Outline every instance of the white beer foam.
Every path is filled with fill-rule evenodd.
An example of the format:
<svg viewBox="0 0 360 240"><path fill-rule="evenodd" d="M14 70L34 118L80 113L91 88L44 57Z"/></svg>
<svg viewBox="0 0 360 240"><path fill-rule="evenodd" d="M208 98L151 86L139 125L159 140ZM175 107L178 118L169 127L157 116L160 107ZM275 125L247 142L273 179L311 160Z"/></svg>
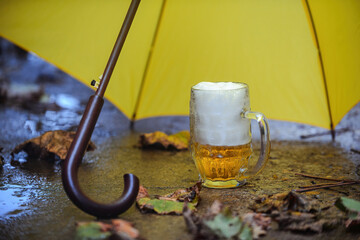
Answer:
<svg viewBox="0 0 360 240"><path fill-rule="evenodd" d="M194 91L193 92L195 100L193 102L195 115L195 135L196 141L202 144L206 144L218 146L232 146L241 145L249 143L251 139L250 128L250 120L241 117L241 112L245 110L249 110L249 99L246 84L227 82L201 82L193 87Z"/></svg>
<svg viewBox="0 0 360 240"><path fill-rule="evenodd" d="M201 82L194 86L193 85L193 89L202 90L232 90L246 87L246 85L241 83L227 82Z"/></svg>

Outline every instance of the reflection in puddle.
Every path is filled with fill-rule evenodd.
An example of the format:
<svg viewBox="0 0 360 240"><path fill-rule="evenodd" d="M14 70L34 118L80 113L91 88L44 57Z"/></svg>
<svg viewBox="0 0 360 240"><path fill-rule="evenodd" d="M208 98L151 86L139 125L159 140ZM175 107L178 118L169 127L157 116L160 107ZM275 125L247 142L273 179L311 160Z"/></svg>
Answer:
<svg viewBox="0 0 360 240"><path fill-rule="evenodd" d="M59 106L64 109L69 109L76 110L80 108L80 101L76 98L71 95L67 94L58 94L54 96L49 97L51 101L53 101Z"/></svg>
<svg viewBox="0 0 360 240"><path fill-rule="evenodd" d="M32 135L38 135L39 133L40 126L40 122L38 122L31 120L26 120L24 126L24 128L30 131Z"/></svg>
<svg viewBox="0 0 360 240"><path fill-rule="evenodd" d="M80 101L71 95L67 94L55 94L57 95L52 95L42 102L45 114L37 115L29 115L30 118L25 120L23 127L34 136L40 135L42 133L48 131L61 129L64 130L70 130L76 127L80 121L82 112L81 105Z"/></svg>
<svg viewBox="0 0 360 240"><path fill-rule="evenodd" d="M0 187L0 218L5 218L7 217L20 215L25 209L26 211L26 205L29 199L30 195L30 194L27 188L22 186L16 185L5 185L7 186Z"/></svg>
<svg viewBox="0 0 360 240"><path fill-rule="evenodd" d="M43 126L44 129L48 130L54 130L54 128L68 129L69 128L77 125L81 119L81 115L75 112L68 110L63 110L61 111L48 111L45 113L45 117L42 122Z"/></svg>
<svg viewBox="0 0 360 240"><path fill-rule="evenodd" d="M21 163L19 164L25 163L27 162L28 154L24 151L20 151L19 153L15 153L13 156L13 159L12 160Z"/></svg>
<svg viewBox="0 0 360 240"><path fill-rule="evenodd" d="M61 161L59 157L55 155L51 155L51 154L46 158L42 159L37 156L33 157L34 156L29 156L25 151L21 151L18 153L14 153L10 163L13 168L15 166L23 171L25 171L33 176L39 176L53 179L55 173L57 173L61 172Z"/></svg>
<svg viewBox="0 0 360 240"><path fill-rule="evenodd" d="M50 96L50 101L56 102L56 105L60 106L62 110L58 111L53 111L49 110L45 112L45 118L41 121L43 130L52 130L60 128L63 129L68 129L73 127L77 125L81 119L81 115L77 112L80 108L80 101L72 96L68 94L59 94L57 95Z"/></svg>

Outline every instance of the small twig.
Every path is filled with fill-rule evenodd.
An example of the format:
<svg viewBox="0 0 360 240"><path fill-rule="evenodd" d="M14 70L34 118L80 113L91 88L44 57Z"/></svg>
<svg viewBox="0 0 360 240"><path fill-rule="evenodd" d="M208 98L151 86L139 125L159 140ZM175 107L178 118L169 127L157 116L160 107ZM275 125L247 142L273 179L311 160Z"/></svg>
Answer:
<svg viewBox="0 0 360 240"><path fill-rule="evenodd" d="M293 190L296 192L305 192L312 191L318 189L322 189L326 188L335 187L346 185L350 185L357 184L360 182L340 182L340 183L329 185L319 186L306 188L298 189Z"/></svg>
<svg viewBox="0 0 360 240"><path fill-rule="evenodd" d="M323 183L319 184L315 184L311 185L301 186L298 188L311 188L316 187L329 185L333 185L335 183ZM343 181L340 183L345 183Z"/></svg>
<svg viewBox="0 0 360 240"><path fill-rule="evenodd" d="M325 180L338 182L336 183L323 183L305 186L299 187L301 189L297 189L293 191L300 192L306 192L318 189L324 189L332 187L336 187L346 185L360 184L360 181L355 180L343 179L339 179L329 178L314 176L306 174L299 173L295 173L295 175L297 175L309 178Z"/></svg>
<svg viewBox="0 0 360 240"><path fill-rule="evenodd" d="M306 174L299 173L295 173L295 175L297 175L310 178L319 179L332 181L341 182L353 182L360 183L360 181L355 180L343 179L339 179L329 178L314 176Z"/></svg>

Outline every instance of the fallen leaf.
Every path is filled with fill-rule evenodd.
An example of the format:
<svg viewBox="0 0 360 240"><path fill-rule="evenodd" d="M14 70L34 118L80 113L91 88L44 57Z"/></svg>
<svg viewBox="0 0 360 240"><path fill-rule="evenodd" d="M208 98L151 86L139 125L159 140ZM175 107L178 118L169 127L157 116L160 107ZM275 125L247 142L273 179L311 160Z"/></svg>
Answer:
<svg viewBox="0 0 360 240"><path fill-rule="evenodd" d="M195 185L186 189L179 189L172 193L168 194L164 196L156 196L157 199L163 200L167 200L174 201L195 203L197 204L199 199L198 199L202 184L201 182L197 182Z"/></svg>
<svg viewBox="0 0 360 240"><path fill-rule="evenodd" d="M199 195L201 188L201 183L199 182L193 186L189 188L176 190L175 192L161 196L155 196L155 198L151 198L146 189L142 186L140 186L139 194L138 194L136 202L137 202L137 205L141 211L146 213L149 212L154 212L161 215L173 214L180 215L182 214L184 205L186 202L189 206L188 207L192 210L194 210L200 200Z"/></svg>
<svg viewBox="0 0 360 240"><path fill-rule="evenodd" d="M280 212L283 211L296 211L303 212L318 211L319 207L316 201L308 199L301 195L291 191L289 192L285 192L267 196L262 196L255 200L255 204L249 208L257 212L270 213L275 210Z"/></svg>
<svg viewBox="0 0 360 240"><path fill-rule="evenodd" d="M255 240L261 236L262 236L266 235L267 231L270 227L271 222L271 218L267 216L264 214L259 213L255 213L251 212L252 213L247 213L242 216L242 221L252 228L252 235Z"/></svg>
<svg viewBox="0 0 360 240"><path fill-rule="evenodd" d="M286 230L300 232L305 232L318 233L334 228L342 220L338 218L327 218L325 213L325 208L322 213L317 202L302 195L292 192L286 192L262 197L256 200L254 205L250 207L255 211L260 213L264 213L271 217L275 221L277 222L280 230Z"/></svg>
<svg viewBox="0 0 360 240"><path fill-rule="evenodd" d="M187 150L189 145L190 135L189 131L182 131L172 135L168 135L163 132L157 131L152 133L147 133L140 135L140 147L145 148L150 148L166 150Z"/></svg>
<svg viewBox="0 0 360 240"><path fill-rule="evenodd" d="M133 227L133 224L124 220L118 219L113 219L111 220L113 227L113 229L117 235L121 237L121 236L125 239L135 239L139 237L139 231Z"/></svg>
<svg viewBox="0 0 360 240"><path fill-rule="evenodd" d="M183 208L184 204L183 202L179 202L166 200L153 199L147 198L141 198L137 203L142 212L154 212L161 215L166 215L170 214L181 215L182 213ZM189 207L193 210L195 209L195 206L191 203Z"/></svg>
<svg viewBox="0 0 360 240"><path fill-rule="evenodd" d="M80 240L99 239L106 239L110 237L111 236L111 232L107 230L107 228L104 229L104 225L102 223L98 222L82 222L77 224L76 231L76 240Z"/></svg>
<svg viewBox="0 0 360 240"><path fill-rule="evenodd" d="M345 212L349 212L358 213L360 212L360 202L356 200L345 197L341 197L335 202L335 206L336 206L341 210Z"/></svg>
<svg viewBox="0 0 360 240"><path fill-rule="evenodd" d="M35 159L34 158L55 160L57 157L63 160L65 159L69 148L74 138L76 133L74 132L65 131L61 130L53 131L46 132L40 136L29 140L15 147L11 154L13 156L21 151L25 151L29 157ZM95 146L91 141L88 146L87 151L95 150Z"/></svg>
<svg viewBox="0 0 360 240"><path fill-rule="evenodd" d="M229 208L225 207L218 201L214 201L213 205L208 209L207 213L201 216L196 214L185 205L183 214L188 230L192 234L194 239L243 239L245 240L252 239L252 230L247 224L242 221L240 217L233 214Z"/></svg>
<svg viewBox="0 0 360 240"><path fill-rule="evenodd" d="M141 185L139 187L139 191L137 196L136 201L138 201L143 198L150 198L150 196L146 188Z"/></svg>
<svg viewBox="0 0 360 240"><path fill-rule="evenodd" d="M120 219L113 219L109 222L94 221L90 222L78 222L76 229L76 240L87 240L92 239L90 240L101 239L117 239L130 240L139 239L140 237L139 231L133 227L133 224L124 220Z"/></svg>
<svg viewBox="0 0 360 240"><path fill-rule="evenodd" d="M217 237L221 238L230 239L235 237L239 238L243 225L239 217L235 216L232 216L231 212L224 211L224 213L220 213L216 215L213 219L204 221L204 225L210 229Z"/></svg>
<svg viewBox="0 0 360 240"><path fill-rule="evenodd" d="M335 203L335 206L342 211L346 213L348 218L345 223L346 228L353 231L359 231L360 229L360 201L344 197L339 197Z"/></svg>
<svg viewBox="0 0 360 240"><path fill-rule="evenodd" d="M274 216L273 218L279 225L279 229L284 230L296 231L311 232L318 232L318 233L322 231L322 224L315 221L316 216L315 214L296 212L290 212L286 213L282 212L278 216Z"/></svg>

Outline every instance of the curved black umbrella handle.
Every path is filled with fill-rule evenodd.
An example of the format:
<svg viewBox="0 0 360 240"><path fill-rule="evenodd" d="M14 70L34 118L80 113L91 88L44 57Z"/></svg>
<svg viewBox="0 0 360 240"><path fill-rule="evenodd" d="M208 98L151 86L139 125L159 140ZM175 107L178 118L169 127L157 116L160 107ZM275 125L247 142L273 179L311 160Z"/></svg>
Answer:
<svg viewBox="0 0 360 240"><path fill-rule="evenodd" d="M90 96L90 98L75 137L71 145L64 163L63 162L62 178L64 189L71 201L79 208L85 212L100 218L107 218L114 217L126 211L134 202L138 193L139 187L139 180L134 174L125 174L124 177L125 184L122 196L115 202L108 204L104 204L98 203L90 199L81 191L78 180L78 169L81 163L84 154L86 150L103 104L104 99L96 95Z"/></svg>
<svg viewBox="0 0 360 240"><path fill-rule="evenodd" d="M121 29L104 71L102 78L95 95L91 96L84 113L75 137L70 147L62 169L62 179L64 188L71 201L78 207L85 212L100 218L108 218L116 216L126 211L133 204L136 199L139 188L139 180L135 175L129 174L125 174L124 177L125 184L122 196L115 202L108 204L104 204L98 203L90 199L81 191L78 180L77 174L78 170L94 129L104 101L103 97L119 55L138 7L140 0L132 0Z"/></svg>

